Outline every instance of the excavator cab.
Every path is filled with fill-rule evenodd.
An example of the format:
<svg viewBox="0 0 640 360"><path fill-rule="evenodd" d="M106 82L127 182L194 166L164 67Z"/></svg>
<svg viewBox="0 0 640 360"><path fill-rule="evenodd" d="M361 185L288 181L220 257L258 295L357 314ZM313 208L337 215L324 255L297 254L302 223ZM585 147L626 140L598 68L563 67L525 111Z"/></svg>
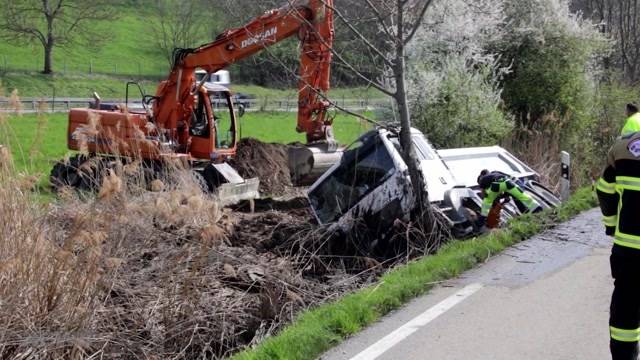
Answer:
<svg viewBox="0 0 640 360"><path fill-rule="evenodd" d="M238 139L237 128L237 120L230 92L226 87L211 83L204 83L197 92L189 126L190 145L187 151L196 159L209 159L215 162L220 162L234 155Z"/></svg>

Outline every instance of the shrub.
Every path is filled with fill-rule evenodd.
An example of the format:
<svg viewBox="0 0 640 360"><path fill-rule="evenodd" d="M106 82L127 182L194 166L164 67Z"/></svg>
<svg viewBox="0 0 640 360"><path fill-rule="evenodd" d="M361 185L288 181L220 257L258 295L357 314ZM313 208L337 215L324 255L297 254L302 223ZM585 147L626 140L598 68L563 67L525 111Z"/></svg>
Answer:
<svg viewBox="0 0 640 360"><path fill-rule="evenodd" d="M597 69L593 60L600 51L605 49L605 42L591 25L576 15L569 12L568 3L563 0L538 0L534 1L508 0L505 7L506 20L505 25L505 36L495 45L504 66L510 66L510 72L505 76L503 86L503 97L508 108L516 117L518 124L531 128L545 115L554 112L563 117L568 114L581 120L587 110L593 91L593 76Z"/></svg>
<svg viewBox="0 0 640 360"><path fill-rule="evenodd" d="M409 59L407 75L412 117L415 126L423 130L434 144L441 147L481 145L494 144L509 132L512 126L511 116L501 110L499 80L505 70L488 49L503 36L501 25L503 21L503 2L485 0L472 2L463 0L437 1L429 11L424 25L408 48ZM478 8L484 9L479 13Z"/></svg>
<svg viewBox="0 0 640 360"><path fill-rule="evenodd" d="M414 83L421 83L431 85L420 90L425 92L414 93L412 99L412 109L414 125L422 130L437 147L456 147L493 145L499 142L512 130L513 123L510 115L502 111L501 107L500 90L497 83L493 80L492 65L481 65L474 68L468 65L462 57L456 56L448 59L442 64L442 68L437 73L419 72L412 76Z"/></svg>

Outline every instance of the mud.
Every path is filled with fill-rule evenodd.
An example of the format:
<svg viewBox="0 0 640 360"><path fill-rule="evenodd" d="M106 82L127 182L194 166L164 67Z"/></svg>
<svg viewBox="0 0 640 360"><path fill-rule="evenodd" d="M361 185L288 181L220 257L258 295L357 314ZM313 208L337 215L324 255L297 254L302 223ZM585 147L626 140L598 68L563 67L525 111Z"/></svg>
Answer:
<svg viewBox="0 0 640 360"><path fill-rule="evenodd" d="M288 162L288 146L283 144L265 143L252 138L246 138L241 140L238 144L236 155L231 164L243 178L252 178L256 177L260 179L260 192L265 195L276 196L280 196L288 192L293 185L289 171Z"/></svg>
<svg viewBox="0 0 640 360"><path fill-rule="evenodd" d="M84 353L109 358L222 358L261 341L292 321L300 311L333 300L373 282L385 271L397 264L432 251L431 235L408 223L394 222L392 235L379 242L361 225L351 234L333 232L317 224L305 197L291 188L286 159L286 147L246 140L239 150L241 165L235 164L244 177L260 176L263 180L263 193L279 193L280 197L264 198L227 208L220 208L211 194L203 194L198 180L189 172L173 174L182 180L155 192L144 191L145 185L125 182L105 193L105 182L97 199L84 198L73 192L61 192L61 201L53 205L46 217L47 236L68 256L87 258L77 269L94 269L85 277L93 283L90 293L80 294L87 304L85 320L74 334ZM74 344L61 346L52 340L49 346L67 351Z"/></svg>
<svg viewBox="0 0 640 360"><path fill-rule="evenodd" d="M262 340L290 322L299 311L336 298L373 282L385 269L380 262L325 246L333 237L315 223L305 198L285 200L262 199L257 201L252 213L248 202L233 208L218 209L213 198L190 192L145 193L142 197L117 197L95 203L73 200L52 208L47 221L60 246L69 246L69 239L80 226L85 234L99 234L99 241L90 241L92 249L75 241L74 254L82 254L88 251L99 255L94 266L101 266L95 311L91 312L91 337L82 340L87 353L99 352L106 357L219 358ZM90 223L85 216L91 212Z"/></svg>

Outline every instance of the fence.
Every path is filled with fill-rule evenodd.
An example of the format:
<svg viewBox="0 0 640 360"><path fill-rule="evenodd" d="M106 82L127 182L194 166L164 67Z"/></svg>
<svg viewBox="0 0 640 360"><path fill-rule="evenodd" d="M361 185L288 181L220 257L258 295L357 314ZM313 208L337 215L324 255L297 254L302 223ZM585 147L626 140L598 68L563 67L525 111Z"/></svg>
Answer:
<svg viewBox="0 0 640 360"><path fill-rule="evenodd" d="M59 98L49 97L24 97L19 100L22 106L22 112L65 112L74 107L88 107L89 103L94 100L90 98L79 98L63 97ZM296 112L298 108L297 100L293 99L274 99L264 98L246 99L236 98L234 101L236 105L242 104L246 111L255 112L261 111L266 112ZM334 101L335 105L350 111L374 111L379 109L388 108L391 106L390 100L386 99L338 99L340 100ZM0 97L0 111L9 112L15 111L9 108L10 99L6 97ZM100 102L105 103L121 104L125 103L125 99L104 99ZM131 108L142 108L141 104L137 99L128 101ZM227 106L222 100L214 101L215 108L221 108Z"/></svg>
<svg viewBox="0 0 640 360"><path fill-rule="evenodd" d="M155 63L137 60L116 62L99 59L91 59L83 60L77 59L69 60L65 57L59 58L54 56L53 68L54 72L65 74L75 74L80 75L93 74L153 78L159 78L166 77L169 70L168 64L164 63ZM0 71L4 72L13 71L41 72L44 67L44 61L41 55L27 58L15 58L6 54L0 56Z"/></svg>

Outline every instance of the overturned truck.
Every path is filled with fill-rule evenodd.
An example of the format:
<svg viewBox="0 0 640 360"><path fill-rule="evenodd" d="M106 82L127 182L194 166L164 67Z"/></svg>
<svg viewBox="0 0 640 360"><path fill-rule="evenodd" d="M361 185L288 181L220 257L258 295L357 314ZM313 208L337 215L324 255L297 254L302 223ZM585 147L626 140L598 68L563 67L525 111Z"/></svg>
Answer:
<svg viewBox="0 0 640 360"><path fill-rule="evenodd" d="M403 159L398 133L383 127L366 133L346 149L342 158L320 177L309 189L308 195L312 210L318 222L327 225L333 230L349 232L356 222L363 222L381 232L391 228L396 220L408 221L416 202L407 165ZM428 192L431 205L448 221L452 234L456 237L470 236L480 231L475 221L482 205L481 191L476 182L477 177L482 169L498 170L514 177L522 188L527 193L543 208L555 207L561 202L553 193L539 182L539 176L533 169L499 146L487 147L451 149L436 151L423 134L418 129L412 129L412 138L422 175L424 189ZM522 213L514 203L506 203L499 220L503 222Z"/></svg>

